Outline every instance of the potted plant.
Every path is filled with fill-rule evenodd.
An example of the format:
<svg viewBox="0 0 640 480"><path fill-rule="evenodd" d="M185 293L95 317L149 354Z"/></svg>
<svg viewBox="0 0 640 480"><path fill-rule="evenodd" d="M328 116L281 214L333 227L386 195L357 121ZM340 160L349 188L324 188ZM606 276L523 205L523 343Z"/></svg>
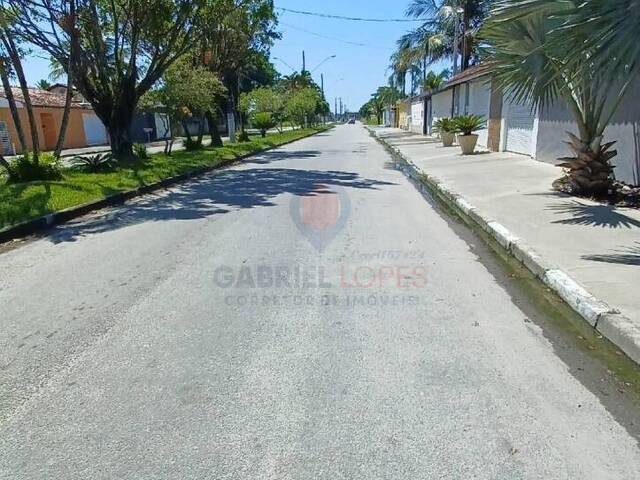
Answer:
<svg viewBox="0 0 640 480"><path fill-rule="evenodd" d="M455 139L455 135L456 129L452 118L441 118L434 122L434 132L439 134L442 141L444 147L448 147L452 146Z"/></svg>
<svg viewBox="0 0 640 480"><path fill-rule="evenodd" d="M473 115L464 115L453 118L455 129L458 133L457 139L462 151L463 156L464 155L472 154L474 152L479 135L472 133L485 127L485 122L483 116Z"/></svg>

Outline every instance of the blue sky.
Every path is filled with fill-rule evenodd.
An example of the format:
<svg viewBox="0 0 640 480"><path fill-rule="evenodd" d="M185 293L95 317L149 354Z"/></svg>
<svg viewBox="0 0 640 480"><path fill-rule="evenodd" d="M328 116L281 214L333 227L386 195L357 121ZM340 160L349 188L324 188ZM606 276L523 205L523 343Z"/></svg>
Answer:
<svg viewBox="0 0 640 480"><path fill-rule="evenodd" d="M280 30L284 36L272 49L272 57L279 58L299 71L302 65L302 51L306 51L307 69L311 70L328 56L336 55L335 59L329 60L313 73L314 78L320 83L320 73L324 73L326 97L333 106L334 97L341 97L351 111L357 111L377 87L386 83L388 77L387 66L396 41L414 23L380 23L356 22L314 17L279 11L280 19ZM276 7L310 11L337 15L376 18L403 18L409 0L305 0L276 0ZM48 60L31 56L25 65L28 81L32 84L43 78L48 78ZM290 73L291 69L279 60L272 60L282 74ZM365 44L360 47L351 43Z"/></svg>

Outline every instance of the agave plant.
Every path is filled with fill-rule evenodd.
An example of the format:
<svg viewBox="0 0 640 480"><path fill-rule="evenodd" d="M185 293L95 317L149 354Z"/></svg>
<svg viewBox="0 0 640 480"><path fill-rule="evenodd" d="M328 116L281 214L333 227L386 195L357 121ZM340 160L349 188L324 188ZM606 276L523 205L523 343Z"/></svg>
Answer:
<svg viewBox="0 0 640 480"><path fill-rule="evenodd" d="M593 30L591 22L584 21L592 3L579 0L503 0L498 2L483 32L483 36L489 46L488 59L494 62L495 81L516 101L529 102L535 107L547 107L562 98L573 114L577 127L578 135L569 134L568 145L574 155L561 159L567 175L554 183L554 188L578 195L604 195L611 187L613 178L611 160L618 153L611 149L613 143L604 143L604 133L623 98L633 77L629 75L613 78L616 68L603 68L602 55L603 42L606 38L601 31ZM618 53L609 49L612 67L617 65ZM621 53L631 58L630 50L637 50L637 41L632 48ZM594 41L594 36L600 36L600 40ZM614 0L619 3L625 0Z"/></svg>
<svg viewBox="0 0 640 480"><path fill-rule="evenodd" d="M93 172L107 169L113 167L113 157L111 152L107 152L103 153L98 153L94 155L78 156L74 157L72 161L73 165L77 167L81 167Z"/></svg>
<svg viewBox="0 0 640 480"><path fill-rule="evenodd" d="M469 115L463 115L455 117L452 121L453 126L455 131L460 133L465 136L472 135L474 131L476 131L485 128L486 123L483 116L471 114Z"/></svg>

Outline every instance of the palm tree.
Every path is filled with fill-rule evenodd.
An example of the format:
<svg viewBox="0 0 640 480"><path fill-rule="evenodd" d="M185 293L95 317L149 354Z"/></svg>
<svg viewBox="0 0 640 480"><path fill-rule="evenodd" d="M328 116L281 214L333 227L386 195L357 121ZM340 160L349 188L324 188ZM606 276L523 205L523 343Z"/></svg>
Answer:
<svg viewBox="0 0 640 480"><path fill-rule="evenodd" d="M496 82L516 101L531 102L534 108L548 106L559 99L564 100L573 114L578 128L578 135L569 134L569 144L574 156L561 159L568 175L553 183L555 188L579 195L597 195L606 193L611 187L613 169L610 161L617 153L611 149L613 142L603 143L605 130L626 93L631 77L613 83L610 70L603 68L596 55L601 47L598 42L593 43L593 31L590 24L583 22L581 7L583 0L535 1L536 9L531 8L532 1L514 0L502 0L496 7L482 35L489 45L487 58L495 63L494 70Z"/></svg>
<svg viewBox="0 0 640 480"><path fill-rule="evenodd" d="M449 77L449 71L445 69L438 74L432 71L428 72L423 81L422 87L424 91L429 92L434 92L440 89L444 84Z"/></svg>
<svg viewBox="0 0 640 480"><path fill-rule="evenodd" d="M640 71L640 30L638 26L637 12L639 4L637 0L591 0L584 2L575 2L571 0L521 0L517 2L510 2L512 8L518 8L520 15L543 12L552 6L563 8L565 24L563 28L563 33L571 36L582 29L573 29L586 24L590 25L588 38L584 38L584 44L572 53L577 53L576 60L579 61L580 53L586 49L589 50L594 60L616 74L637 75Z"/></svg>
<svg viewBox="0 0 640 480"><path fill-rule="evenodd" d="M52 86L50 82L49 81L45 79L42 79L37 82L36 83L36 87L40 89L47 90Z"/></svg>
<svg viewBox="0 0 640 480"><path fill-rule="evenodd" d="M412 0L406 12L408 16L424 21L420 26L401 37L400 42L403 46L416 48L422 52L425 64L430 64L453 57L456 50L455 39L456 18L460 18L464 34L460 36L457 51L462 54L462 69L466 68L479 60L479 46L478 33L486 18L493 0ZM463 10L460 15L457 10Z"/></svg>

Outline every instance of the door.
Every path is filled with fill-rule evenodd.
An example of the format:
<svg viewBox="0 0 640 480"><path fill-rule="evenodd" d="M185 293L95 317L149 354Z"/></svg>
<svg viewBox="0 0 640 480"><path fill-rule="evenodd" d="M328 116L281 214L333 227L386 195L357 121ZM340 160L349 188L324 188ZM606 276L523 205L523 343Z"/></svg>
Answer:
<svg viewBox="0 0 640 480"><path fill-rule="evenodd" d="M85 134L86 144L90 146L95 145L102 145L107 143L107 135L106 130L100 119L95 114L83 113L82 115Z"/></svg>
<svg viewBox="0 0 640 480"><path fill-rule="evenodd" d="M169 118L166 114L160 113L155 113L154 120L155 120L156 138L157 140L164 139L170 137L171 132L170 131Z"/></svg>
<svg viewBox="0 0 640 480"><path fill-rule="evenodd" d="M8 132L7 125L4 121L0 121L0 152L4 155L11 155L15 154L10 137Z"/></svg>
<svg viewBox="0 0 640 480"><path fill-rule="evenodd" d="M56 146L57 140L57 132L55 120L53 114L49 113L41 112L40 117L44 140L44 150L54 150Z"/></svg>
<svg viewBox="0 0 640 480"><path fill-rule="evenodd" d="M529 103L523 104L516 103L507 98L505 106L506 120L506 125L505 150L511 152L534 156L534 146L535 148L534 136L536 113Z"/></svg>

